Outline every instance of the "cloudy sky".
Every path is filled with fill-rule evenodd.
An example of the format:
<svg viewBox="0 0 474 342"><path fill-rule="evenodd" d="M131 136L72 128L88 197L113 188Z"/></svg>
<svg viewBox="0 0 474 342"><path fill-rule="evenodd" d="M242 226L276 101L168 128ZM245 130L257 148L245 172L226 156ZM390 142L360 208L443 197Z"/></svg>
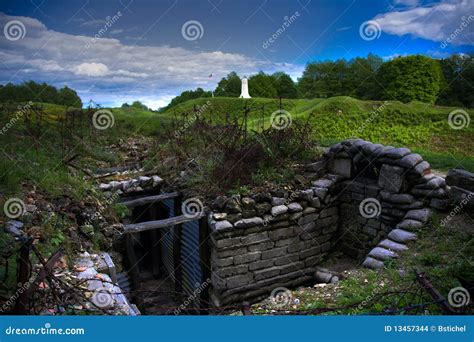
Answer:
<svg viewBox="0 0 474 342"><path fill-rule="evenodd" d="M295 79L300 76L306 63L313 61L364 56L371 52L388 59L401 55L421 53L439 58L455 53L466 53L474 51L474 0L286 0L159 0L68 0L1 0L0 8L0 83L20 83L28 80L45 81L59 87L67 85L77 90L85 103L90 99L107 106L138 100L155 109L166 104L183 90L196 88L213 89L221 77L232 71L248 76L261 70L266 72L285 71Z"/></svg>

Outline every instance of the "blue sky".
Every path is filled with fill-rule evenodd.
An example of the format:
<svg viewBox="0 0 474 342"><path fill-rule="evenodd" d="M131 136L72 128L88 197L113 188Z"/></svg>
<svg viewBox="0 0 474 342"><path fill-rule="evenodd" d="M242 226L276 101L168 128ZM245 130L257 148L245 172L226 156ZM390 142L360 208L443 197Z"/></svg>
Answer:
<svg viewBox="0 0 474 342"><path fill-rule="evenodd" d="M183 90L199 87L213 89L221 77L234 70L240 74L250 75L261 70L266 72L285 71L295 79L300 76L306 63L313 61L364 56L371 52L388 59L401 55L424 54L439 58L455 53L472 52L474 43L474 0L442 0L430 1L408 0L295 0L291 1L275 0L167 0L161 1L141 0L67 1L51 0L8 0L0 2L0 83L19 83L29 79L48 82L58 86L67 85L77 90L84 101L92 99L104 105L117 105L139 99L153 108L161 107Z"/></svg>

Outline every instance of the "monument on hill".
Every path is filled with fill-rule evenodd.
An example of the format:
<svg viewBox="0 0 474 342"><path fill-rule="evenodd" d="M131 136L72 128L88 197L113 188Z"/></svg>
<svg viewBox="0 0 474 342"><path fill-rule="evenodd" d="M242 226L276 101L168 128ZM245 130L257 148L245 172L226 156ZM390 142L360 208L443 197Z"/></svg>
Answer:
<svg viewBox="0 0 474 342"><path fill-rule="evenodd" d="M249 95L248 84L248 79L244 76L243 80L242 78L241 89L241 93L239 98L241 98L248 99L252 97Z"/></svg>

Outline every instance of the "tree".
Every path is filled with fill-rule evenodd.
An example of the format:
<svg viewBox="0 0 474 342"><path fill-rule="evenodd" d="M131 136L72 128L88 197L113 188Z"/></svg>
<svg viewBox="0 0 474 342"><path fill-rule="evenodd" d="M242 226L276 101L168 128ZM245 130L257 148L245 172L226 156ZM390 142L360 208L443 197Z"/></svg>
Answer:
<svg viewBox="0 0 474 342"><path fill-rule="evenodd" d="M160 111L164 111L181 103L183 103L189 100L200 98L207 98L212 96L212 92L210 91L206 91L201 88L197 88L196 90L185 91L180 94L180 95L173 98L169 104Z"/></svg>
<svg viewBox="0 0 474 342"><path fill-rule="evenodd" d="M139 101L135 101L131 104L131 108L132 106L133 108L145 111L149 111L149 108L145 105Z"/></svg>
<svg viewBox="0 0 474 342"><path fill-rule="evenodd" d="M379 86L376 78L378 70L383 63L383 59L381 57L371 54L369 54L366 58L358 57L350 61L349 65L347 81L348 83L347 87L349 92L348 95L361 99L376 99L377 97Z"/></svg>
<svg viewBox="0 0 474 342"><path fill-rule="evenodd" d="M226 76L226 77L221 79L218 84L214 92L215 96L238 97L240 96L241 88L241 82L240 78L237 74L233 71Z"/></svg>
<svg viewBox="0 0 474 342"><path fill-rule="evenodd" d="M398 100L404 102L408 102L416 100L428 103L434 103L440 91L441 85L441 69L439 63L434 59L420 55L414 55L416 56L399 57L383 64L380 68L377 77L382 87L380 98L386 100Z"/></svg>
<svg viewBox="0 0 474 342"><path fill-rule="evenodd" d="M296 86L294 82L288 74L281 72L277 72L272 75L272 76L276 85L277 95L279 97L291 99L297 98L298 94Z"/></svg>
<svg viewBox="0 0 474 342"><path fill-rule="evenodd" d="M311 63L307 64L304 72L298 83L299 91L302 97L308 98L325 97L342 95L346 95L349 93L348 84L348 72L349 68L347 62L341 59L341 60Z"/></svg>
<svg viewBox="0 0 474 342"><path fill-rule="evenodd" d="M275 98L279 96L278 95L276 87L276 80L270 75L264 73L261 70L258 74L254 75L249 78L249 92L252 97Z"/></svg>
<svg viewBox="0 0 474 342"><path fill-rule="evenodd" d="M449 58L440 60L440 64L443 76L441 90L438 99L436 103L443 105L452 105L459 106L474 107L474 58L472 55L460 54L450 56Z"/></svg>
<svg viewBox="0 0 474 342"><path fill-rule="evenodd" d="M67 86L66 86L61 89L60 89L58 93L59 101L60 104L72 107L75 107L82 108L82 101L75 91Z"/></svg>

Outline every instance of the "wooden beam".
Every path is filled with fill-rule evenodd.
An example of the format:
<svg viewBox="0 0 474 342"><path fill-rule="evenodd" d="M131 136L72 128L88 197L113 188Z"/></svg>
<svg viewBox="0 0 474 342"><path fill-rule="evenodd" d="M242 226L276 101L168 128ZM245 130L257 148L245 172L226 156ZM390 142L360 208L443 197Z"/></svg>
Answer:
<svg viewBox="0 0 474 342"><path fill-rule="evenodd" d="M190 218L183 215L160 220L143 222L134 224L128 224L124 226L124 233L135 233L149 230L154 229L161 229L181 224L187 222L193 221L198 219L201 217L196 217Z"/></svg>
<svg viewBox="0 0 474 342"><path fill-rule="evenodd" d="M174 192L170 193L167 193L163 194L144 197L138 198L133 200L121 202L120 204L122 204L128 207L128 208L132 208L149 204L162 201L167 199L174 198L179 196L179 192Z"/></svg>

